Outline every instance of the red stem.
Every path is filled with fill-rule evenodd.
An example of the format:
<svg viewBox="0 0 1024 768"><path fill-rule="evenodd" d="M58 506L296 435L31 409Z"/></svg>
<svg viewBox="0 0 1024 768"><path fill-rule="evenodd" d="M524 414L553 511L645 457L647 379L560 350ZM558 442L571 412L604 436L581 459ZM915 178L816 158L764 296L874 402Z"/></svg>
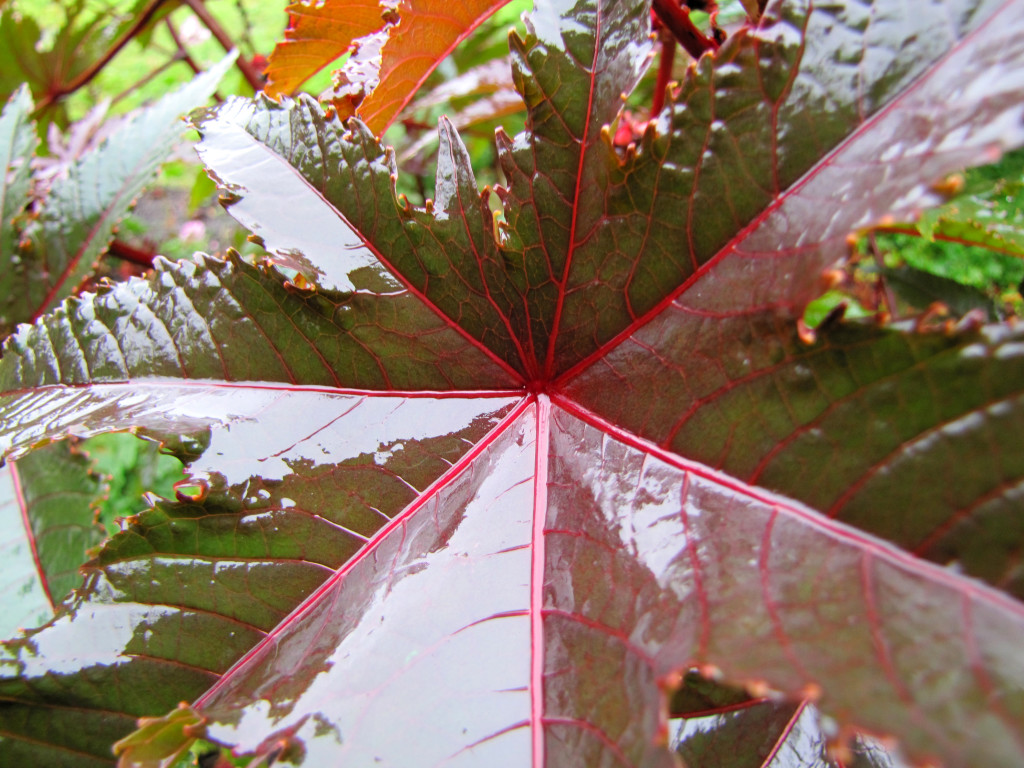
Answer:
<svg viewBox="0 0 1024 768"><path fill-rule="evenodd" d="M156 254L150 251L140 249L123 242L115 239L110 244L108 248L108 254L122 260L137 264L148 268L152 268L154 259Z"/></svg>
<svg viewBox="0 0 1024 768"><path fill-rule="evenodd" d="M698 59L705 52L709 50L717 50L718 44L715 40L706 36L695 26L690 18L688 8L680 7L675 0L653 0L653 9L662 23L674 36L693 58Z"/></svg>
<svg viewBox="0 0 1024 768"><path fill-rule="evenodd" d="M987 244L982 244L975 241L939 233L933 233L932 238L939 241L955 243L978 248L983 248L989 251L1015 256L1020 256L1020 251L1011 247L1000 247ZM877 226L873 231L877 233L906 235L921 238L925 237L919 230L911 226Z"/></svg>
<svg viewBox="0 0 1024 768"><path fill-rule="evenodd" d="M188 52L183 43L176 29L169 18L165 18L165 24L173 41L177 47L181 60L185 61L188 66L192 69L195 74L199 74L201 70L200 68Z"/></svg>
<svg viewBox="0 0 1024 768"><path fill-rule="evenodd" d="M39 112L52 104L62 97L74 92L91 81L128 42L133 39L144 26L149 22L165 0L152 0L137 17L133 23L107 51L89 67L69 82L54 86L40 101L35 108Z"/></svg>
<svg viewBox="0 0 1024 768"><path fill-rule="evenodd" d="M676 38L663 26L660 35L662 47L660 57L658 74L653 97L651 111L652 118L660 114L664 106L666 91L671 80L676 48Z"/></svg>
<svg viewBox="0 0 1024 768"><path fill-rule="evenodd" d="M111 103L115 104L125 98L136 90L146 85L179 60L178 56L172 56L168 60L136 82L112 98Z"/></svg>

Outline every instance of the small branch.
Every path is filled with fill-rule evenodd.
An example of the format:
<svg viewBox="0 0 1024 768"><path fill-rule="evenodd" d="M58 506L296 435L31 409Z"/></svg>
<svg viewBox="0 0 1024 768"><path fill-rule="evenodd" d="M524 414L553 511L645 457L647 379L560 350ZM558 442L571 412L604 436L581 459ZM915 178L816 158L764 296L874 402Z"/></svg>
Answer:
<svg viewBox="0 0 1024 768"><path fill-rule="evenodd" d="M236 48L232 39L209 11L202 0L184 0L184 4L188 6L209 30L226 52ZM239 55L236 61L236 65L255 92L261 91L264 85L262 76L246 57Z"/></svg>
<svg viewBox="0 0 1024 768"><path fill-rule="evenodd" d="M689 15L689 8L679 6L676 0L653 0L653 9L662 23L674 36L683 47L693 58L698 59L705 52L709 50L717 50L718 44L715 40L704 35L693 23Z"/></svg>
<svg viewBox="0 0 1024 768"><path fill-rule="evenodd" d="M165 24L170 34L170 35L178 50L178 57L182 60L190 67L195 74L199 74L201 69L188 52L176 29L168 16L165 20Z"/></svg>
<svg viewBox="0 0 1024 768"><path fill-rule="evenodd" d="M661 41L661 49L658 74L651 109L651 118L656 117L662 110L664 106L666 91L671 80L676 48L676 38L663 26L659 33Z"/></svg>
<svg viewBox="0 0 1024 768"><path fill-rule="evenodd" d="M179 60L177 57L172 57L142 78L119 93L110 100L112 104L120 101L134 91L148 83Z"/></svg>

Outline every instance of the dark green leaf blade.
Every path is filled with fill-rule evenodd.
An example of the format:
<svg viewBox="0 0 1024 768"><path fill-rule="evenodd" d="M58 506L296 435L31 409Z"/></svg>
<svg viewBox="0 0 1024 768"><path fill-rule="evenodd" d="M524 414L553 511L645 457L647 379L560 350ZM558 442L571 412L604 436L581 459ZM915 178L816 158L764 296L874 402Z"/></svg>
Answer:
<svg viewBox="0 0 1024 768"><path fill-rule="evenodd" d="M0 366L0 395L32 397L32 388L158 378L251 381L380 389L413 388L444 390L454 388L481 389L505 386L505 373L450 329L441 319L404 291L360 292L350 295L300 291L283 284L281 276L250 266L231 254L225 262L198 254L192 262L157 262L155 274L147 280L135 280L74 299L31 327L24 327L10 339Z"/></svg>
<svg viewBox="0 0 1024 768"><path fill-rule="evenodd" d="M335 118L328 119L314 100L304 96L297 101L285 99L279 104L261 97L254 103L238 100L200 115L195 122L205 137L198 151L229 197L229 212L261 240L277 263L298 271L319 289L345 291L406 291L509 371L508 377L518 379L524 355L510 329L510 316L517 297L504 274L493 233L491 213L476 186L466 150L453 130L442 120L437 199L427 210L413 209L396 195L393 151L384 148L362 124L352 121L347 129ZM301 205L301 215L292 214L295 205Z"/></svg>
<svg viewBox="0 0 1024 768"><path fill-rule="evenodd" d="M0 633L5 637L11 636L20 627L30 628L42 624L52 616L52 606L39 575L37 560L33 555L30 539L24 533L25 529L18 490L9 464L0 469L0 524L4 533L0 548L3 563L1 589L6 596L4 621L0 628Z"/></svg>
<svg viewBox="0 0 1024 768"><path fill-rule="evenodd" d="M1024 362L1020 356L1021 333L998 326L952 335L881 329L862 325L843 325L823 330L814 344L803 343L788 322L756 314L724 318L677 311L671 334L662 336L661 354L632 369L630 398L596 397L596 382L609 374L607 370L585 374L571 390L610 418L674 452L721 469L747 482L774 489L940 563L957 562L965 571L1024 598L1024 575L1018 565L1018 554L1024 546L1024 528L1018 524L1024 473L1018 442L1024 423ZM678 391L676 400L657 399L655 392ZM964 462L961 451L973 458Z"/></svg>
<svg viewBox="0 0 1024 768"><path fill-rule="evenodd" d="M105 759L112 743L133 729L136 716L156 715L207 690L235 660L258 642L408 503L465 464L467 451L506 420L514 399L383 397L305 390L235 389L227 399L222 392L205 392L177 406L196 413L224 411L224 400L232 400L225 423L212 429L206 454L190 466L195 499L161 500L129 522L87 566L87 587L48 625L4 646L0 659L1 749L31 765L50 765L70 750ZM317 414L316 423L294 418L296 413Z"/></svg>

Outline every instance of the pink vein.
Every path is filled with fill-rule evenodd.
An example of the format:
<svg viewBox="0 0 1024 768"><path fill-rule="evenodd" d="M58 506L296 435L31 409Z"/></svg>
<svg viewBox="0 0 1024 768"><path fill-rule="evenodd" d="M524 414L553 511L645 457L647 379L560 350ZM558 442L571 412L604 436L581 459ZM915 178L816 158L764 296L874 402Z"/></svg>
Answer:
<svg viewBox="0 0 1024 768"><path fill-rule="evenodd" d="M456 182L456 192L459 202L461 221L476 262L483 290L488 302L495 310L505 327L518 353L525 370L529 369L530 363L520 341L511 324L510 320L498 305L493 296L484 271L484 260L479 251L466 217L467 208L462 199L462 193L461 186ZM445 120L439 125L439 134L442 129L446 133L457 133L452 125ZM447 140L453 169L457 169L458 165L454 152L451 148L452 140L449 136Z"/></svg>
<svg viewBox="0 0 1024 768"><path fill-rule="evenodd" d="M1014 478L1003 482L968 505L952 512L947 519L938 525L911 550L916 555L923 556L936 544L954 528L959 524L975 515L980 508L992 501L1003 498L1013 491L1021 487L1024 482L1019 478Z"/></svg>
<svg viewBox="0 0 1024 768"><path fill-rule="evenodd" d="M776 740L772 749L761 764L761 768L765 768L770 765L787 739L789 738L803 714L807 706L808 702L806 700L801 702L784 728Z"/></svg>
<svg viewBox="0 0 1024 768"><path fill-rule="evenodd" d="M777 506L773 506L771 514L763 535L759 566L762 595L768 612L772 622L776 637L786 656L794 667L805 680L812 679L792 647L792 640L785 630L774 599L771 594L769 561L772 543L772 534L779 510Z"/></svg>
<svg viewBox="0 0 1024 768"><path fill-rule="evenodd" d="M586 113L586 123L581 141L579 159L572 206L572 215L567 252L562 276L559 285L558 297L551 332L549 336L544 371L544 378L550 381L554 364L554 355L565 298L566 290L576 242L576 231L578 219L580 193L592 118L593 101L596 84L596 72L601 46L601 33L602 11L601 3L598 2L595 12L594 55L590 70L591 77Z"/></svg>
<svg viewBox="0 0 1024 768"><path fill-rule="evenodd" d="M523 398L511 412L506 416L479 442L400 513L378 531L371 540L272 630L261 642L256 645L227 670L215 684L196 700L194 706L200 708L210 701L228 681L260 658L262 652L327 597L357 564L372 556L382 542L397 530L403 530L407 520L441 491L459 477L533 402L531 398Z"/></svg>
<svg viewBox="0 0 1024 768"><path fill-rule="evenodd" d="M873 553L865 551L861 558L861 578L869 629L873 644L886 676L902 701L914 714L917 720L920 716L917 704L903 680L899 677L895 668L889 648L883 636L883 630L878 610L871 568Z"/></svg>
<svg viewBox="0 0 1024 768"><path fill-rule="evenodd" d="M544 705L544 692L543 683L544 661L543 594L545 567L545 529L547 506L547 488L551 406L549 398L541 393L537 398L536 462L535 466L530 599L531 663L530 693L531 697L531 714L532 762L533 768L545 768L545 745L543 725Z"/></svg>
<svg viewBox="0 0 1024 768"><path fill-rule="evenodd" d="M1024 754L1024 740L1013 716L1007 711L1003 698L996 689L988 672L978 648L971 601L968 596L962 596L961 601L965 643L967 647L969 663L978 686L983 693L987 702L997 716L1006 726L1006 731L1011 734L1020 751Z"/></svg>
<svg viewBox="0 0 1024 768"><path fill-rule="evenodd" d="M991 412L998 405L1020 399L1020 395L1015 393L1008 396L969 410L965 413L956 416L921 432L900 444L865 469L863 474L844 491L825 513L830 517L837 517L845 506L862 491L873 478L887 470L889 464L901 455L907 455L918 445L934 436L939 436L952 425L966 420L979 413Z"/></svg>
<svg viewBox="0 0 1024 768"><path fill-rule="evenodd" d="M683 477L682 488L680 494L680 513L685 539L685 546L690 559L693 572L694 589L698 599L701 626L698 653L698 658L706 661L710 634L710 615L707 597L703 582L701 565L696 546L696 537L691 530L689 517L687 509L690 481L690 476L687 472Z"/></svg>
<svg viewBox="0 0 1024 768"><path fill-rule="evenodd" d="M12 481L14 492L25 530L26 537L29 543L34 564L46 597L52 610L55 606L50 590L47 576L37 549L35 536L28 513L28 506L16 466L15 462L9 462L8 465Z"/></svg>
<svg viewBox="0 0 1024 768"><path fill-rule="evenodd" d="M764 222L821 173L833 166L852 144L874 128L877 124L899 108L906 99L929 82L942 65L970 40L991 24L995 23L1004 10L1013 6L1017 0L1009 0L983 23L965 36L942 56L934 60L924 72L883 108L859 125L830 152L814 166L785 193L780 195L745 227L738 232L720 251L672 292L616 335L556 378L554 386L559 387L591 364L607 355L609 351L623 342L674 302L723 260L738 250L738 246L758 229Z"/></svg>
<svg viewBox="0 0 1024 768"><path fill-rule="evenodd" d="M622 443L654 457L673 467L710 481L718 486L769 506L774 506L788 515L839 541L851 544L866 554L872 555L919 575L933 583L940 584L992 606L1009 615L1024 620L1024 605L985 584L965 578L931 563L926 562L875 537L863 533L852 527L828 518L790 499L749 484L702 464L685 459L606 420L602 417L561 395L555 394L552 398L553 403L571 415L600 430Z"/></svg>

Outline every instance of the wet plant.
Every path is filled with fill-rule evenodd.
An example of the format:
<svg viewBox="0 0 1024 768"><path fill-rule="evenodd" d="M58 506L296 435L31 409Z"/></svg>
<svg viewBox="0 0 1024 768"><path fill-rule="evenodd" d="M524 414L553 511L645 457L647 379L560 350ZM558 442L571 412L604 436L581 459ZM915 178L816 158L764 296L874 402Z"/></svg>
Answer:
<svg viewBox="0 0 1024 768"><path fill-rule="evenodd" d="M122 429L159 442L187 468L175 498L159 498L83 559L84 582L56 605L52 619L3 644L3 753L21 764L108 765L157 765L185 756L199 738L244 762L318 765L890 765L903 759L959 766L1019 765L1024 722L1020 545L1022 331L1015 323L931 313L897 324L882 312L854 321L837 308L812 328L803 311L836 282L860 231L909 221L959 191L948 175L1023 144L1024 5L950 0L909 18L902 2L747 2L735 27L666 3L639 0L538 0L522 32L509 35L511 78L528 114L521 134L496 133L502 185L481 189L460 134L442 117L433 196L418 206L397 191L401 169L380 136L430 72L399 79L388 65L413 49L436 64L499 4L482 2L447 30L403 6L340 2L298 7L284 53L336 32L348 62L325 106L310 96L236 99L194 115L200 154L234 215L269 252L258 264L231 254L157 263L153 275L76 296L11 336L0 362L0 407L15 509L43 585L53 562L38 546L20 469L46 442ZM695 59L676 80L656 68L662 109L627 120L622 105L665 47L686 36ZM377 16L365 29L339 31L360 7Z"/></svg>

